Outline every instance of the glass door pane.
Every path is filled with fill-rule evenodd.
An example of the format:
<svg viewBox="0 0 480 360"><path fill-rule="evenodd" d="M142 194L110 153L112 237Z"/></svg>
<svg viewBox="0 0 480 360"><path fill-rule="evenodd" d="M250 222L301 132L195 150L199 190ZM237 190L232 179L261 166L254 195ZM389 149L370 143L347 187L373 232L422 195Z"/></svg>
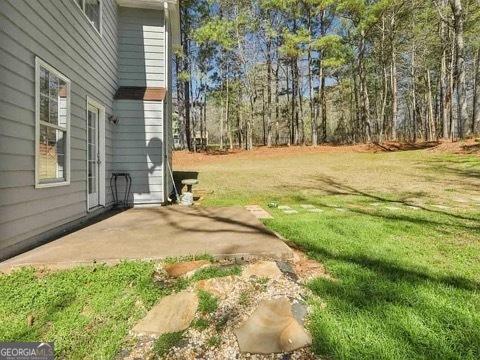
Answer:
<svg viewBox="0 0 480 360"><path fill-rule="evenodd" d="M89 201L89 207L93 207L98 205L98 135L98 118L99 110L89 105L88 107L87 130L87 162L88 166L87 170L87 174Z"/></svg>

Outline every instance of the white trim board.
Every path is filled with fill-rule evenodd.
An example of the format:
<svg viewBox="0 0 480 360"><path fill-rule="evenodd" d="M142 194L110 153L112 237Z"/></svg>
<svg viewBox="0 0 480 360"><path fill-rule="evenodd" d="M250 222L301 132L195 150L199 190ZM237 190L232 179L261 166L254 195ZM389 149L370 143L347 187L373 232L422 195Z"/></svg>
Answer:
<svg viewBox="0 0 480 360"><path fill-rule="evenodd" d="M105 106L93 98L87 95L86 100L85 121L88 122L88 106L89 104L98 109L99 109L99 117L98 121L99 135L99 142L98 144L101 163L99 169L98 178L99 176L98 192L99 190L99 202L98 206L105 206L106 202L105 197L106 197L105 176L105 166L106 162L105 157L105 123L106 119L105 110ZM90 207L89 201L88 186L88 124L86 124L86 139L85 137L86 147L85 153L86 159L86 194L87 212L93 211L98 207Z"/></svg>
<svg viewBox="0 0 480 360"><path fill-rule="evenodd" d="M71 168L70 157L71 150L70 143L70 129L71 107L71 80L68 78L59 71L47 63L37 56L35 59L35 183L34 185L36 189L70 185L70 166ZM51 72L61 79L66 83L67 87L66 118L66 125L64 129L66 138L65 141L65 181L43 182L40 181L39 170L40 135L40 134L40 66Z"/></svg>

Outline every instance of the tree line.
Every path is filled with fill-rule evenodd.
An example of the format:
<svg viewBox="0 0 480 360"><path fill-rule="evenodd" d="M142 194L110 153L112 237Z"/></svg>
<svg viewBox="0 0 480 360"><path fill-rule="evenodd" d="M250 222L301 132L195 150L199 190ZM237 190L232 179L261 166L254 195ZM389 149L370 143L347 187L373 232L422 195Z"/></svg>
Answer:
<svg viewBox="0 0 480 360"><path fill-rule="evenodd" d="M176 106L180 140L191 150L198 148L197 137L203 138L213 121L216 125L218 142L221 148L241 147L249 150L258 143L269 146L284 144L290 145L398 141L435 141L439 139L460 139L478 134L480 118L480 0L186 0L181 2L181 22L182 46L176 50ZM206 109L216 109L213 119Z"/></svg>

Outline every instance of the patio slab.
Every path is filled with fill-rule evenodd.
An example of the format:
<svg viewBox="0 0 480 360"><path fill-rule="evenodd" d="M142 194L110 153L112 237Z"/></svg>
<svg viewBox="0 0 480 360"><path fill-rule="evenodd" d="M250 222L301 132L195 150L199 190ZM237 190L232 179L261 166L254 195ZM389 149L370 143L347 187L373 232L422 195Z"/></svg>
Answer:
<svg viewBox="0 0 480 360"><path fill-rule="evenodd" d="M138 208L125 211L0 263L0 271L8 271L14 267L30 265L54 268L62 268L95 262L115 263L127 259L155 260L170 257L207 254L218 257L289 259L293 256L291 249L270 231L248 211L241 207L215 208L168 206L170 207Z"/></svg>

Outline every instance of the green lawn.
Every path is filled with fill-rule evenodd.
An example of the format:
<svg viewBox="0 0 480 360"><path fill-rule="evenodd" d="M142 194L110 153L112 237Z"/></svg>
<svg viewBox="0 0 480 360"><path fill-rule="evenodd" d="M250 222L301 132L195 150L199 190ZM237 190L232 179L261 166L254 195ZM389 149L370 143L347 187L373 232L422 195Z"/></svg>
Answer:
<svg viewBox="0 0 480 360"><path fill-rule="evenodd" d="M5 276L0 276L0 341L54 341L55 349L57 358L80 359L112 359L119 350L129 330L146 312L162 294L160 288L154 285L152 278L154 267L152 263L128 262L111 267L101 266L76 268L71 270L48 273L37 273L32 269L24 269Z"/></svg>
<svg viewBox="0 0 480 360"><path fill-rule="evenodd" d="M253 154L220 155L203 162L193 161L175 165L176 170L199 170L200 188L214 192L201 201L205 205L242 205L254 203L264 206L273 201L296 208L299 214L287 215L278 209L270 209L274 216L266 225L302 247L312 257L324 263L335 280L315 279L308 284L314 294L310 300L314 309L308 324L313 336L315 353L338 359L480 359L480 158L476 156L439 154L428 150L392 153L284 153L276 150L268 156ZM162 288L153 281L154 265L150 263L128 262L111 267L98 265L57 272L37 272L27 269L0 276L0 340L54 341L58 358L89 359L112 359L123 346L129 329L165 292L188 285L181 282L173 284L171 289ZM194 280L230 274L213 267L201 271ZM181 333L155 344L159 354L171 343L181 338ZM308 213L300 204L312 204L324 212Z"/></svg>
<svg viewBox="0 0 480 360"><path fill-rule="evenodd" d="M399 153L363 154L315 154L279 156L268 159L257 158L245 159L243 155L221 158L216 162L197 166L201 187L216 191L202 202L207 205L244 204L255 203L265 206L272 201L293 207L299 214L287 215L277 209L271 210L274 216L266 225L305 249L310 256L324 263L335 280L315 279L308 285L316 296L311 299L314 309L309 325L314 339L314 352L340 359L480 359L480 160L477 156L446 155L424 150ZM308 213L299 204L311 204L325 211L319 213ZM326 308L316 304L325 303Z"/></svg>

